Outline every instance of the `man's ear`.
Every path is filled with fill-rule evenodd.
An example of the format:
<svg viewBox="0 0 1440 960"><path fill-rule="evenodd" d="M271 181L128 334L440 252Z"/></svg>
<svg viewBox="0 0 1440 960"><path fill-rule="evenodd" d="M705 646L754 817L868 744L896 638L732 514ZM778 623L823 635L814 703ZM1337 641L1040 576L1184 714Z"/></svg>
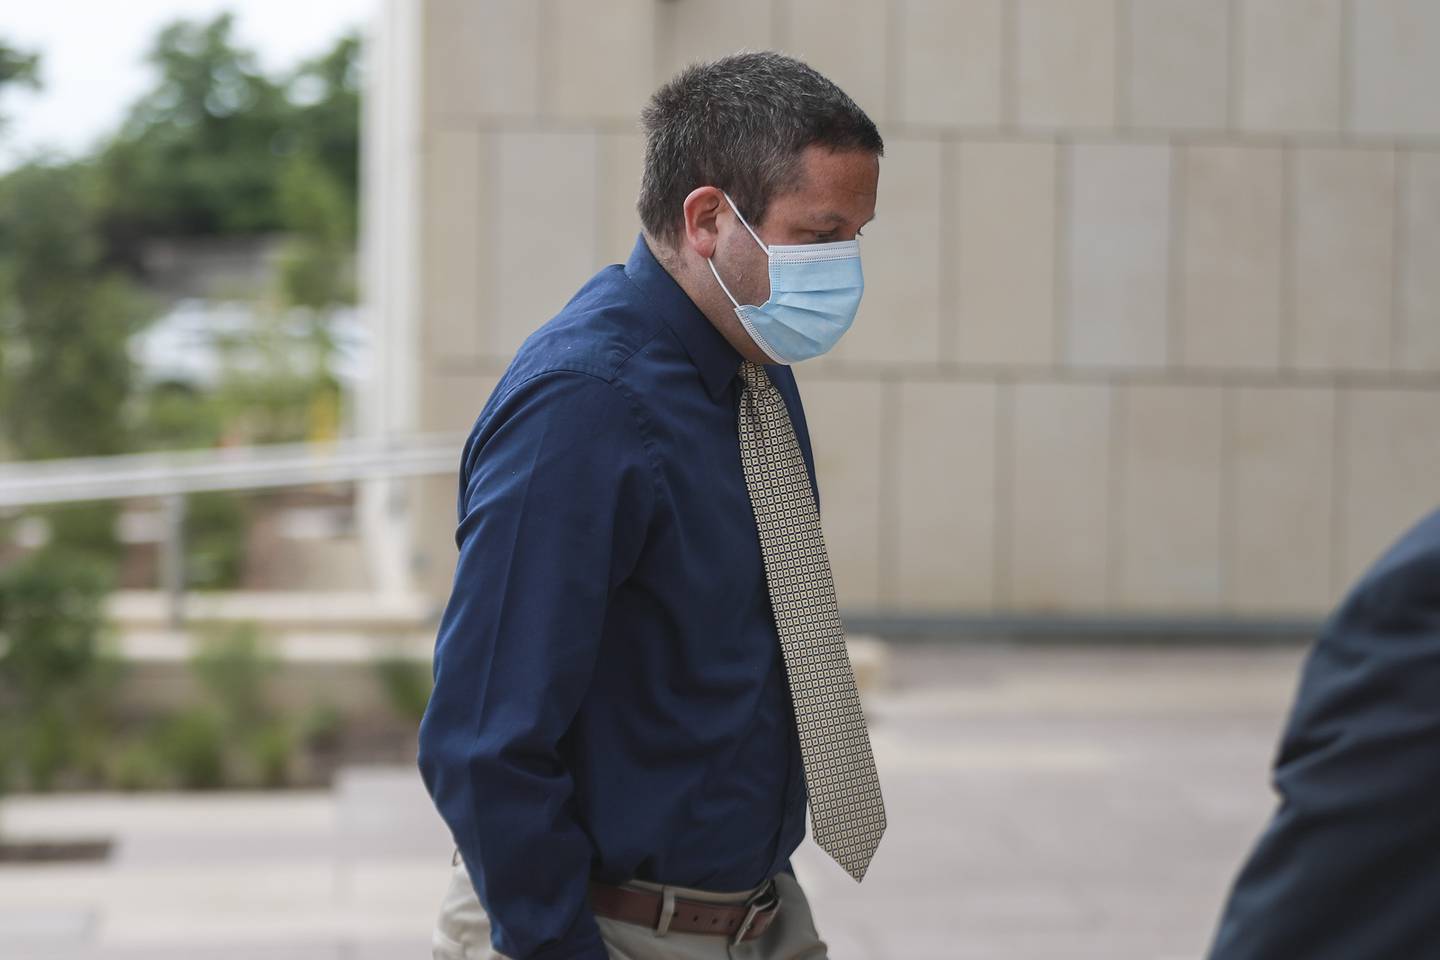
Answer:
<svg viewBox="0 0 1440 960"><path fill-rule="evenodd" d="M684 243L702 259L708 259L714 255L718 242L718 216L725 204L723 194L717 187L704 186L695 189L686 197L683 205L684 221Z"/></svg>

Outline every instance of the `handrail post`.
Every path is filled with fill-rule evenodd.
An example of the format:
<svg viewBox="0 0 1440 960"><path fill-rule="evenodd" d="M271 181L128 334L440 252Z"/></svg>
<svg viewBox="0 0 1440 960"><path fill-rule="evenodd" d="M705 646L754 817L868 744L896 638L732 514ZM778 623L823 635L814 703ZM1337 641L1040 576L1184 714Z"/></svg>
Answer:
<svg viewBox="0 0 1440 960"><path fill-rule="evenodd" d="M182 628L184 621L185 561L184 536L184 523L186 511L186 496L182 491L164 495L165 537L163 548L162 567L163 586L169 596L170 625L173 630Z"/></svg>

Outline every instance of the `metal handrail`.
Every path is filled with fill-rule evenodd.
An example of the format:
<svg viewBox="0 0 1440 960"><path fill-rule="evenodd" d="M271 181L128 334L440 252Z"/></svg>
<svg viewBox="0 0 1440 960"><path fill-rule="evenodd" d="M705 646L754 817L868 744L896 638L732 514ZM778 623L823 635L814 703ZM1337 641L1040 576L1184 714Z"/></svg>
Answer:
<svg viewBox="0 0 1440 960"><path fill-rule="evenodd" d="M0 463L0 509L81 501L162 497L167 531L161 557L161 578L170 597L171 624L177 628L183 624L185 589L183 542L187 494L205 491L248 490L401 477L452 474L457 471L466 435L458 432L345 438L337 441L223 447L208 449Z"/></svg>
<svg viewBox="0 0 1440 960"><path fill-rule="evenodd" d="M208 449L0 463L0 508L66 502L176 495L202 491L259 489L388 477L437 475L457 471L465 433L428 433L377 438L365 437L319 442L223 447Z"/></svg>

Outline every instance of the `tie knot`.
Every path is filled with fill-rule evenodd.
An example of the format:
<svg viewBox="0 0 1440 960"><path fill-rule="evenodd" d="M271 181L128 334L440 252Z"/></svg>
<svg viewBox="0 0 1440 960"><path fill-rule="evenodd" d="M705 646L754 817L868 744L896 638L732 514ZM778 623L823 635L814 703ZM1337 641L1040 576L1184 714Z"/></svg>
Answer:
<svg viewBox="0 0 1440 960"><path fill-rule="evenodd" d="M742 362L739 373L743 380L747 389L758 396L774 388L762 365L748 360Z"/></svg>

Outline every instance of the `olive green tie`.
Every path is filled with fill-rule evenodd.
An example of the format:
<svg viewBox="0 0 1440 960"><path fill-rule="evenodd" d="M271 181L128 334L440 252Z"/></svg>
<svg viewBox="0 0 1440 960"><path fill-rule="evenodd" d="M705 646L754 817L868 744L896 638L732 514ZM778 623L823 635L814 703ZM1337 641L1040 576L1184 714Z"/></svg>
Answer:
<svg viewBox="0 0 1440 960"><path fill-rule="evenodd" d="M743 469L758 528L763 560L798 732L816 843L858 881L863 877L886 826L883 799L837 605L834 584L809 475L784 400L760 364L745 361L739 370L743 381L738 423Z"/></svg>

